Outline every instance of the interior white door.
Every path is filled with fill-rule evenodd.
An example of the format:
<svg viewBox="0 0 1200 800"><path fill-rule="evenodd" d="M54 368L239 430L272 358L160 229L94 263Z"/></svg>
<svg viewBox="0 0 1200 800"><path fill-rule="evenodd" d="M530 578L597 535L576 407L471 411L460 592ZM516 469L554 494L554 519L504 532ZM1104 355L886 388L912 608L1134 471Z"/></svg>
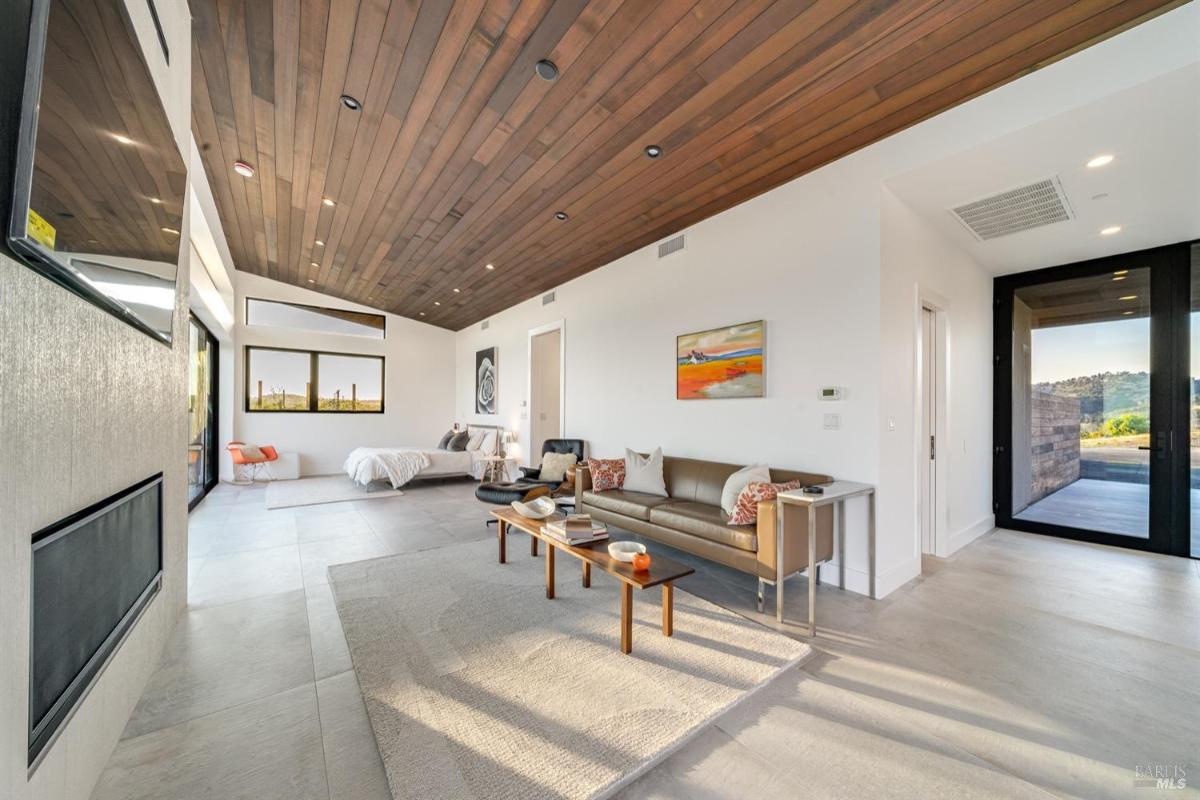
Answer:
<svg viewBox="0 0 1200 800"><path fill-rule="evenodd" d="M529 459L531 464L539 463L544 441L549 438L557 438L561 436L560 410L561 406L560 388L561 366L561 330L556 329L534 336L531 341L530 365L531 373L531 412L530 416L531 444Z"/></svg>
<svg viewBox="0 0 1200 800"><path fill-rule="evenodd" d="M921 308L921 322L920 353L917 378L919 382L921 398L921 426L919 443L923 450L922 467L919 472L920 482L920 493L919 497L922 553L931 554L935 552L937 439L937 369L936 314L928 308Z"/></svg>

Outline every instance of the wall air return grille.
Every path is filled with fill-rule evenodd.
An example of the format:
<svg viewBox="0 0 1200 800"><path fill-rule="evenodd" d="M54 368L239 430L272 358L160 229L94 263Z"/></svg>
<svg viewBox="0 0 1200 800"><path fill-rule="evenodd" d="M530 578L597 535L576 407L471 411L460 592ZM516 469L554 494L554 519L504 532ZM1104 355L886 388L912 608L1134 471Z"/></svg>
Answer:
<svg viewBox="0 0 1200 800"><path fill-rule="evenodd" d="M543 294L542 301L542 306L548 305L555 302L556 296L554 291Z"/></svg>
<svg viewBox="0 0 1200 800"><path fill-rule="evenodd" d="M487 330L489 327L489 320L485 320L481 322L481 330Z"/></svg>
<svg viewBox="0 0 1200 800"><path fill-rule="evenodd" d="M961 222L981 241L985 241L1047 225L1070 220L1072 216L1071 207L1056 176L952 208L951 213Z"/></svg>
<svg viewBox="0 0 1200 800"><path fill-rule="evenodd" d="M685 234L680 234L658 244L658 258L661 259L686 250L686 243Z"/></svg>

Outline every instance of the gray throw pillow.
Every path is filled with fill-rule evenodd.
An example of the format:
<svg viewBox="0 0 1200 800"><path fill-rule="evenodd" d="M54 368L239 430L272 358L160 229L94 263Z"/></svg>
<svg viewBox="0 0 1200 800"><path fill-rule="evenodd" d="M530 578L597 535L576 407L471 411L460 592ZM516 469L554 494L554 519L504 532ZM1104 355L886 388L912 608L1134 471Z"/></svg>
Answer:
<svg viewBox="0 0 1200 800"><path fill-rule="evenodd" d="M436 447L436 449L445 450L447 449L449 443L455 434L454 430L450 430L442 437Z"/></svg>
<svg viewBox="0 0 1200 800"><path fill-rule="evenodd" d="M446 449L450 451L456 451L460 452L465 450L470 438L470 433L464 430L459 432L453 436L448 443Z"/></svg>

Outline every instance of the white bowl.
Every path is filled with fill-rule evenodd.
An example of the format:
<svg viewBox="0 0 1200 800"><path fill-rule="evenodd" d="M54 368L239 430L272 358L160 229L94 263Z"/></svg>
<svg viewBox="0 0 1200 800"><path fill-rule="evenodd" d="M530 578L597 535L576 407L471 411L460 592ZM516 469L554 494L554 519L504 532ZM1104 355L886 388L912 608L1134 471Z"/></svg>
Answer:
<svg viewBox="0 0 1200 800"><path fill-rule="evenodd" d="M531 500L527 503L523 503L519 501L512 501L511 505L518 513L525 517L533 519L543 519L555 513L556 509L556 505L553 499L548 496L544 495Z"/></svg>
<svg viewBox="0 0 1200 800"><path fill-rule="evenodd" d="M634 555L646 553L646 547L640 543L629 541L613 541L608 546L608 551L611 557L619 561L626 562L632 562Z"/></svg>

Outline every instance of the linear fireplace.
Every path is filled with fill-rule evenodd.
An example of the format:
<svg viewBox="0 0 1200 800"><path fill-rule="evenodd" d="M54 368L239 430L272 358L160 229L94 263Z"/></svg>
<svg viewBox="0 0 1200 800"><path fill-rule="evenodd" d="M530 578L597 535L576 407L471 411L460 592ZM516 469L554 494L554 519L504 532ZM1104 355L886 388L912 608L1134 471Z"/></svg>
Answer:
<svg viewBox="0 0 1200 800"><path fill-rule="evenodd" d="M28 764L32 767L68 721L159 588L162 580L162 472L35 533L32 538Z"/></svg>

